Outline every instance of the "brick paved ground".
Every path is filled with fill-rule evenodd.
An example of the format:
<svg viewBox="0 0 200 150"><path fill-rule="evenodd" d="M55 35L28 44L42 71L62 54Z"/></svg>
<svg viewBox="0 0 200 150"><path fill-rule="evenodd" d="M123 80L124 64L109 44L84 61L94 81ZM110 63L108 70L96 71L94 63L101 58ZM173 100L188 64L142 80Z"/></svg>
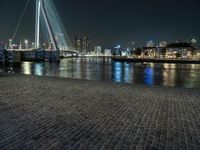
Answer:
<svg viewBox="0 0 200 150"><path fill-rule="evenodd" d="M31 150L72 149L83 149L87 150L94 149L108 150L147 149L170 149L193 149L200 150L200 89L190 89L163 87L146 87L141 85L119 84L115 84L108 82L89 81L58 78L23 76L19 75L13 76L0 75L0 150L7 150L13 149L22 150Z"/></svg>

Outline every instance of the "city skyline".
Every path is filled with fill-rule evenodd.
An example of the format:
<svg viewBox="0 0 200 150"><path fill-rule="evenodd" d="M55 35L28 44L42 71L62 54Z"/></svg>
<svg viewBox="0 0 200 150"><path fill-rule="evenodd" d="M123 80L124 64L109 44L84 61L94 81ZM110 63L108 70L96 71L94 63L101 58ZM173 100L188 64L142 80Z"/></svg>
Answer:
<svg viewBox="0 0 200 150"><path fill-rule="evenodd" d="M162 150L174 150L178 149L191 150L200 150L200 69L200 29L199 12L200 0L1 0L0 11L0 140L0 149L6 150L13 149L20 149L27 150L31 149L62 150L74 149L79 150Z"/></svg>
<svg viewBox="0 0 200 150"><path fill-rule="evenodd" d="M118 1L108 1L94 2L90 0L83 1L68 1L60 0L58 1L53 1L59 13L72 42L75 36L86 34L91 37L92 41L95 45L101 45L104 47L111 48L117 44L125 44L132 41L136 41L136 47L145 45L149 40L153 40L156 43L161 40L165 40L171 42L178 40L181 41L186 41L188 38L193 37L200 38L200 32L198 16L199 11L198 8L200 2L196 0L190 0L192 1L184 0L175 2L171 0L165 1L143 2L145 1L131 1L127 0L122 2ZM14 5L13 6L13 1L9 0L8 1L2 0L0 8L0 17L3 21L0 30L0 39L7 40L12 34L24 7L26 1L22 0ZM34 34L34 20L35 22L34 14L35 4L32 0L18 34L18 37L33 40Z"/></svg>

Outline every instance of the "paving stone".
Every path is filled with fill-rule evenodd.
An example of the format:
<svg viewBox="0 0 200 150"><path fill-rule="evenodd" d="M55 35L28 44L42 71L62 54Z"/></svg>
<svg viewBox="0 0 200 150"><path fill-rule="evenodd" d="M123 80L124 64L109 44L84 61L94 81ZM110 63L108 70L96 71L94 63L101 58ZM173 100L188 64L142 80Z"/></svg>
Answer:
<svg viewBox="0 0 200 150"><path fill-rule="evenodd" d="M23 150L40 150L53 149L64 150L68 149L93 150L120 149L129 150L139 149L144 150L169 150L184 149L191 150L193 149L200 150L200 89L189 89L173 87L163 87L157 86L147 87L142 85L122 84L107 82L78 80L50 77L39 77L18 75L0 76L0 150L18 149Z"/></svg>

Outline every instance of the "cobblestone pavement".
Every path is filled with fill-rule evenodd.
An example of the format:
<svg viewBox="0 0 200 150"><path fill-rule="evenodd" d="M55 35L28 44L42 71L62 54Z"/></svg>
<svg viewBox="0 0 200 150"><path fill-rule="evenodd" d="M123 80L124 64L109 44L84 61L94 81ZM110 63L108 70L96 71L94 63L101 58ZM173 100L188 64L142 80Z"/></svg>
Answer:
<svg viewBox="0 0 200 150"><path fill-rule="evenodd" d="M99 150L131 150L136 149L140 150L157 149L162 150L193 149L200 150L200 89L191 89L164 87L157 86L151 87L147 87L142 85L118 84L106 82L66 79L53 77L38 77L17 75L13 76L0 75L0 150L7 150L13 149L20 150L52 150L72 149Z"/></svg>

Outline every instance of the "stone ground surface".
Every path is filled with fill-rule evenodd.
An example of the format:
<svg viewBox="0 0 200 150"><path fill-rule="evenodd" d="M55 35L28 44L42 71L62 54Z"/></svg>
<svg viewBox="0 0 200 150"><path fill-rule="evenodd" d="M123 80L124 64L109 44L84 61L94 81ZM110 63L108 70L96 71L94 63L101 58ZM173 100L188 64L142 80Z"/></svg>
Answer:
<svg viewBox="0 0 200 150"><path fill-rule="evenodd" d="M12 149L21 150L39 150L50 150L75 149L96 150L100 149L113 150L152 149L154 150L175 149L200 149L200 89L191 89L164 87L154 86L156 87L147 87L142 85L120 84L116 84L109 82L105 82L78 80L50 77L38 77L18 75L9 76L0 74L0 150L8 150Z"/></svg>

